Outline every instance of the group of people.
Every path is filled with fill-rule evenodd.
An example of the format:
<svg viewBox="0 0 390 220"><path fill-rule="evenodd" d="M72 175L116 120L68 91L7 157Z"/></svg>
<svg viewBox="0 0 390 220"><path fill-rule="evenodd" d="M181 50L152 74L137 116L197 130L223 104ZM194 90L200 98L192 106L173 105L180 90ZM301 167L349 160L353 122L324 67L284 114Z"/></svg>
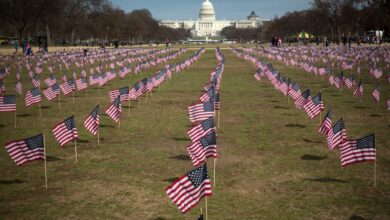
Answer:
<svg viewBox="0 0 390 220"><path fill-rule="evenodd" d="M24 39L22 43L22 51L24 55L28 55L29 56L33 55L33 51L30 42L26 39ZM47 42L45 38L40 38L38 42L39 50L41 52L48 52L48 46ZM19 49L19 42L18 40L14 40L13 45L15 49L15 53L17 54Z"/></svg>

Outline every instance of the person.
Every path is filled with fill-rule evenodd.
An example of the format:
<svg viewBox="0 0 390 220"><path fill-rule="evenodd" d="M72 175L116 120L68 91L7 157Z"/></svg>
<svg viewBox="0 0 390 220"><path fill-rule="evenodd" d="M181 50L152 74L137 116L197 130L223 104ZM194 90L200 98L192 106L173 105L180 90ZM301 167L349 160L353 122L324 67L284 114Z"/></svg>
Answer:
<svg viewBox="0 0 390 220"><path fill-rule="evenodd" d="M19 43L18 40L14 40L13 44L14 42L15 54L19 53L18 52Z"/></svg>
<svg viewBox="0 0 390 220"><path fill-rule="evenodd" d="M352 38L350 35L348 38L348 48L351 48Z"/></svg>
<svg viewBox="0 0 390 220"><path fill-rule="evenodd" d="M33 54L33 52L31 47L28 41L26 44L26 55L32 56Z"/></svg>
<svg viewBox="0 0 390 220"><path fill-rule="evenodd" d="M26 54L26 47L27 43L25 39L24 41L23 39L22 46L23 52L22 50L23 54Z"/></svg>
<svg viewBox="0 0 390 220"><path fill-rule="evenodd" d="M84 57L88 56L87 55L88 49L85 48L83 51L84 51Z"/></svg>

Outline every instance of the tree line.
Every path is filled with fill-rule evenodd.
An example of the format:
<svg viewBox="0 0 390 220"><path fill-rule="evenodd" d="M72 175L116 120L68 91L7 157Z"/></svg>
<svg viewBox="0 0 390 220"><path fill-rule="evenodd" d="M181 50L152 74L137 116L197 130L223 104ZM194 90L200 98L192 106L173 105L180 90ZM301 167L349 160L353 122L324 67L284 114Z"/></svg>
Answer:
<svg viewBox="0 0 390 220"><path fill-rule="evenodd" d="M174 41L185 38L189 36L189 31L182 29L176 29L160 26L158 21L154 19L149 11L145 9L135 10L128 13L121 9L112 5L109 0L6 0L0 0L0 16L1 22L0 31L0 35L17 37L20 41L29 37L32 39L36 36L46 36L48 44L64 44L75 45L86 44L93 45L105 43L112 41L139 43Z"/></svg>
<svg viewBox="0 0 390 220"><path fill-rule="evenodd" d="M289 12L266 23L261 27L256 29L250 28L245 30L228 27L221 32L226 37L232 39L239 39L243 41L256 40L262 40L267 41L274 36L282 37L285 40L294 36L303 31L307 32L317 37L325 37L334 42L340 41L344 37L359 37L364 35L373 30L384 30L384 37L388 39L390 28L390 1L386 0L312 0L310 9L298 11Z"/></svg>

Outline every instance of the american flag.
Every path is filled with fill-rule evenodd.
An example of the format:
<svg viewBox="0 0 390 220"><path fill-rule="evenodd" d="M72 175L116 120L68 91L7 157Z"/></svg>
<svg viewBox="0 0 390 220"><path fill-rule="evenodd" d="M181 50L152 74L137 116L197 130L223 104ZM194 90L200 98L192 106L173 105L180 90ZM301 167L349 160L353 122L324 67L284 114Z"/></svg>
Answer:
<svg viewBox="0 0 390 220"><path fill-rule="evenodd" d="M18 83L16 85L15 89L18 94L22 95L23 91L22 86L22 84L19 80ZM0 93L1 95L1 91Z"/></svg>
<svg viewBox="0 0 390 220"><path fill-rule="evenodd" d="M25 102L27 108L33 104L42 102L41 101L41 93L39 89L40 88L34 88L28 91L27 92L25 98Z"/></svg>
<svg viewBox="0 0 390 220"><path fill-rule="evenodd" d="M330 150L332 150L347 139L345 126L344 125L343 119L341 118L336 122L328 133L327 140L328 146Z"/></svg>
<svg viewBox="0 0 390 220"><path fill-rule="evenodd" d="M214 115L214 102L204 102L206 103L201 103L193 105L188 107L189 117L190 121L194 123L208 119L209 117L213 117Z"/></svg>
<svg viewBox="0 0 390 220"><path fill-rule="evenodd" d="M300 88L299 83L295 83L292 87L289 93L290 97L294 99L295 100L301 96L301 92Z"/></svg>
<svg viewBox="0 0 390 220"><path fill-rule="evenodd" d="M355 78L353 74L350 76L350 77L345 80L345 84L349 90L350 89L355 85Z"/></svg>
<svg viewBox="0 0 390 220"><path fill-rule="evenodd" d="M40 78L38 74L35 74L33 78L32 79L32 83L34 87L40 87Z"/></svg>
<svg viewBox="0 0 390 220"><path fill-rule="evenodd" d="M16 96L12 95L7 95L9 96L0 96L0 112L15 112L16 110Z"/></svg>
<svg viewBox="0 0 390 220"><path fill-rule="evenodd" d="M212 157L216 158L217 157L217 153L216 136L215 131L214 131L207 134L198 140L187 146L187 151L192 160L194 167L196 167L206 161L206 158Z"/></svg>
<svg viewBox="0 0 390 220"><path fill-rule="evenodd" d="M221 109L220 100L220 96L218 92L217 94L215 94L212 98L214 101L214 106L215 110L219 110Z"/></svg>
<svg viewBox="0 0 390 220"><path fill-rule="evenodd" d="M372 73L376 79L380 78L383 74L382 70L378 69L374 69L372 72Z"/></svg>
<svg viewBox="0 0 390 220"><path fill-rule="evenodd" d="M61 146L63 146L67 143L78 138L78 134L75 121L74 116L71 116L64 121L56 125L52 130L55 137Z"/></svg>
<svg viewBox="0 0 390 220"><path fill-rule="evenodd" d="M0 68L0 81L6 77L7 75L6 70L3 66L3 68Z"/></svg>
<svg viewBox="0 0 390 220"><path fill-rule="evenodd" d="M5 145L5 147L10 156L12 160L14 160L17 165L20 166L28 162L36 160L45 160L45 155L43 134L39 134L39 135L21 140L11 142Z"/></svg>
<svg viewBox="0 0 390 220"><path fill-rule="evenodd" d="M54 74L52 73L51 73L49 78L45 79L44 81L47 86L48 87L49 87L55 84L56 82L56 78Z"/></svg>
<svg viewBox="0 0 390 220"><path fill-rule="evenodd" d="M298 109L302 109L306 102L311 99L310 93L310 89L305 90L297 99L296 98L294 105L295 103L295 105Z"/></svg>
<svg viewBox="0 0 390 220"><path fill-rule="evenodd" d="M84 125L86 129L94 135L95 135L98 133L100 121L99 110L99 105L97 105L88 116L84 121Z"/></svg>
<svg viewBox="0 0 390 220"><path fill-rule="evenodd" d="M192 142L196 142L197 141L201 138L205 136L207 134L213 131L215 131L214 118L215 117L209 117L209 118L203 121L199 124L194 126L190 129L187 132Z"/></svg>
<svg viewBox="0 0 390 220"><path fill-rule="evenodd" d="M377 102L381 101L380 100L380 90L379 83L375 86L377 87L373 90L372 95L373 99Z"/></svg>
<svg viewBox="0 0 390 220"><path fill-rule="evenodd" d="M118 122L120 118L120 115L122 111L121 107L120 96L117 96L117 97L106 110L105 112L116 122Z"/></svg>
<svg viewBox="0 0 390 220"><path fill-rule="evenodd" d="M363 94L363 86L362 81L360 81L357 87L354 92L354 95L357 96L362 96Z"/></svg>
<svg viewBox="0 0 390 220"><path fill-rule="evenodd" d="M79 91L87 88L88 86L87 78L86 77L82 77L80 78L75 81L76 83L77 90Z"/></svg>
<svg viewBox="0 0 390 220"><path fill-rule="evenodd" d="M362 138L354 140L347 140L343 143L340 146L340 158L341 164L342 166L346 166L354 163L368 161L375 161L376 157L375 134L371 134Z"/></svg>
<svg viewBox="0 0 390 220"><path fill-rule="evenodd" d="M208 102L210 99L211 98L216 94L216 92L214 88L215 87L211 87L210 89L205 92L202 96L199 97L200 101L204 102Z"/></svg>
<svg viewBox="0 0 390 220"><path fill-rule="evenodd" d="M105 72L103 72L99 78L99 85L100 87L104 85L107 81L107 76Z"/></svg>
<svg viewBox="0 0 390 220"><path fill-rule="evenodd" d="M41 63L38 62L36 65L34 71L35 69L35 73L39 74L43 72L43 68Z"/></svg>
<svg viewBox="0 0 390 220"><path fill-rule="evenodd" d="M44 90L43 93L45 96L49 101L53 99L59 95L60 95L60 89L58 84L56 82L55 84Z"/></svg>
<svg viewBox="0 0 390 220"><path fill-rule="evenodd" d="M325 109L324 108L323 102L321 97L321 93L320 93L307 102L306 103L303 107L303 108L308 114L310 118L314 118L315 117L321 112Z"/></svg>
<svg viewBox="0 0 390 220"><path fill-rule="evenodd" d="M127 86L128 87L123 87L118 89L110 90L109 92L110 102L113 102L116 98L116 97L120 96L120 101L129 101L129 87Z"/></svg>
<svg viewBox="0 0 390 220"><path fill-rule="evenodd" d="M75 90L75 87L73 79L69 79L66 83L65 81L62 85L61 83L60 87L61 91L65 94L63 95L67 95L71 93Z"/></svg>
<svg viewBox="0 0 390 220"><path fill-rule="evenodd" d="M173 202L177 205L178 209L182 211L182 213L186 213L199 203L200 200L205 196L211 196L212 194L211 183L208 174L207 164L204 164L184 175L175 181L169 186L165 189L167 194Z"/></svg>
<svg viewBox="0 0 390 220"><path fill-rule="evenodd" d="M64 72L62 78L61 78L63 82L67 82L68 81L66 72Z"/></svg>
<svg viewBox="0 0 390 220"><path fill-rule="evenodd" d="M89 78L89 84L91 85L98 84L99 82L99 78L100 78L99 74L92 74Z"/></svg>
<svg viewBox="0 0 390 220"><path fill-rule="evenodd" d="M332 113L330 109L325 116L325 117L322 122L318 130L321 134L322 133L327 136L332 127Z"/></svg>

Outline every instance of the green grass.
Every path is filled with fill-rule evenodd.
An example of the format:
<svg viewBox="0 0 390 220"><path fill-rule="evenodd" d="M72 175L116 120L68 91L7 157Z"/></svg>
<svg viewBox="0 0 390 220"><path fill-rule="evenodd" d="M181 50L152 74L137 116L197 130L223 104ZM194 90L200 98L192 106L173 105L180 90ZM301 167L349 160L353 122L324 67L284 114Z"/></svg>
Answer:
<svg viewBox="0 0 390 220"><path fill-rule="evenodd" d="M129 84L133 85L135 81L153 73L162 66L155 67L139 75L109 83L99 92L93 88L88 90L88 99L81 93L76 93L76 105L72 101L72 97L61 98L63 107L59 111L57 102L43 101L43 117L39 117L38 107L24 108L24 100L18 97L18 129L13 128L14 115L10 113L0 113L0 143L3 147L6 142L27 137L44 131L47 138L47 154L56 160L48 161L48 177L49 189L45 191L43 162L34 162L18 168L4 150L0 151L0 217L8 219L22 218L37 219L73 218L82 219L196 219L205 200L186 215L181 214L165 193L164 189L176 178L191 170L192 166L190 160L179 160L176 156L187 155L186 146L190 143L186 133L190 125L187 114L187 106L198 101L202 87L217 63L213 50L209 48L199 61L173 79L166 82L147 99L143 96L139 107L132 102L130 118L124 103L121 124L121 128L107 116L101 114L101 144L97 145L97 140L84 129L82 122L99 100L102 113L108 104L108 90ZM325 107L333 106L335 113L334 122L338 116L344 116L349 138L357 138L372 132L377 134L378 164L378 188L373 190L373 163L362 163L343 168L339 164L338 152L327 151L325 138L317 132L318 118L310 120L304 112L298 110L264 78L260 83L254 79L255 66L237 57L228 50L223 50L226 60L221 89L221 127L218 133L218 144L217 179L213 197L207 199L209 219L346 219L354 215L370 219L390 219L390 155L388 138L390 122L389 113L383 108L385 101L381 101L381 108L376 107L369 96L370 89L365 88L365 94L361 103L347 91L340 91L328 86L325 81L305 73L301 70L274 63L275 67L284 74L301 83L302 87L307 88L309 84L315 92L322 88ZM78 147L79 162L75 164L73 144L69 144L60 149L51 132L52 125L75 114L80 140ZM191 50L169 63L177 62L193 54L195 50ZM6 88L12 94L15 76L11 76ZM213 178L213 161L209 160L209 174ZM306 160L301 158L315 158L324 157L320 160ZM376 113L381 117L371 117Z"/></svg>

